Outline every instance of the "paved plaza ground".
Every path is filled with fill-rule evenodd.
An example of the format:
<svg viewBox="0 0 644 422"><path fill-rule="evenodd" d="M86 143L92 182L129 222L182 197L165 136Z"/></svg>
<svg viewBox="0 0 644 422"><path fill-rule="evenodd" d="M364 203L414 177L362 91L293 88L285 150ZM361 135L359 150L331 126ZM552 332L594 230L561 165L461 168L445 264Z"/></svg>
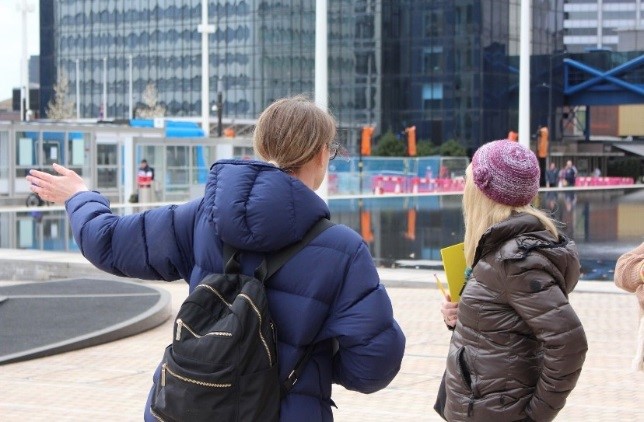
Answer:
<svg viewBox="0 0 644 422"><path fill-rule="evenodd" d="M98 346L38 359L0 366L0 421L139 421L151 381L151 375L172 335L172 319L144 333ZM339 408L334 412L337 422L393 421L439 421L432 408L443 369L450 336L441 319L439 309L441 298L434 285L426 282L430 272L411 270L382 270L381 274L393 302L396 316L407 337L407 347L401 371L389 387L372 395L360 395L334 385L333 398ZM570 396L567 405L558 417L557 421L644 421L644 372L634 373L629 370L635 347L637 308L635 296L612 289L612 283L599 289L581 288L571 295L571 301L584 324L589 341L589 352L577 387ZM171 292L175 314L187 292L187 286L181 282L168 283L146 282ZM1 285L15 282L0 282Z"/></svg>

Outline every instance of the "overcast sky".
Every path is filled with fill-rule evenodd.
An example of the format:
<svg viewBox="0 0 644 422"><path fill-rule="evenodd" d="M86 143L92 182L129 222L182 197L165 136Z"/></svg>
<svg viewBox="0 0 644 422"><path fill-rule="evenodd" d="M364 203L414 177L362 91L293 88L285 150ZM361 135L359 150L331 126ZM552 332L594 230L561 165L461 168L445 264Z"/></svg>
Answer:
<svg viewBox="0 0 644 422"><path fill-rule="evenodd" d="M0 53L0 101L11 97L12 93L12 89L20 86L21 80L22 32L22 15L18 8L23 0L0 0L0 42L2 46ZM31 5L34 10L28 14L28 55L39 55L39 2L36 0L28 0L27 3Z"/></svg>

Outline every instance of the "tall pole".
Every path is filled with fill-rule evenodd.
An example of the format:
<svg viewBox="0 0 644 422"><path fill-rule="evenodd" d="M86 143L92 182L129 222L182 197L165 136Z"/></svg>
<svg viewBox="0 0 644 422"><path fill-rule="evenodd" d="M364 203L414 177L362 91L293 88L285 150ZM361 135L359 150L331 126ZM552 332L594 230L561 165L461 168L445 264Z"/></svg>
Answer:
<svg viewBox="0 0 644 422"><path fill-rule="evenodd" d="M530 70L531 38L532 20L531 11L531 0L521 0L521 8L520 49L519 93L519 143L526 148L530 148Z"/></svg>
<svg viewBox="0 0 644 422"><path fill-rule="evenodd" d="M75 74L76 78L75 82L76 108L76 119L79 120L80 118L80 67L79 60L78 57L75 61Z"/></svg>
<svg viewBox="0 0 644 422"><path fill-rule="evenodd" d="M316 0L315 37L315 103L321 108L326 111L328 108L328 57L327 52L328 48L327 31L327 0ZM316 192L323 200L327 201L328 195L328 172L321 185Z"/></svg>
<svg viewBox="0 0 644 422"><path fill-rule="evenodd" d="M202 73L201 98L202 128L206 137L210 136L209 135L209 55L208 36L215 31L214 25L208 25L208 0L202 0L202 20L200 25L198 25L198 32L201 32L202 36Z"/></svg>
<svg viewBox="0 0 644 422"><path fill-rule="evenodd" d="M107 119L107 57L103 57L103 84L102 107L102 114L101 118L104 120Z"/></svg>
<svg viewBox="0 0 644 422"><path fill-rule="evenodd" d="M133 56L129 54L128 58L129 66L129 91L128 93L129 97L128 119L130 119L134 118L133 113Z"/></svg>
<svg viewBox="0 0 644 422"><path fill-rule="evenodd" d="M222 138L223 127L222 129L223 106L223 82L221 77L219 77L217 83L217 102L218 132L218 137Z"/></svg>
<svg viewBox="0 0 644 422"><path fill-rule="evenodd" d="M552 115L553 107L553 72L552 53L549 58L549 76L548 99L548 109L547 124L549 140L548 145L548 152L547 157L546 166L549 166L550 156L550 145L556 136L556 130L553 126L554 119Z"/></svg>
<svg viewBox="0 0 644 422"><path fill-rule="evenodd" d="M557 128L553 127L555 120L552 114L553 107L552 106L552 91L553 87L552 84L553 80L552 73L552 53L550 57L548 76L548 136L550 137L549 141L552 141L557 135ZM550 142L548 142L548 166L550 163Z"/></svg>
<svg viewBox="0 0 644 422"><path fill-rule="evenodd" d="M328 110L328 73L327 52L328 48L327 41L327 0L316 0L315 42L315 103L324 110Z"/></svg>
<svg viewBox="0 0 644 422"><path fill-rule="evenodd" d="M19 9L21 11L22 29L22 39L21 70L21 87L20 91L21 95L20 102L20 106L21 120L25 120L30 107L30 102L29 95L30 91L29 86L28 63L28 40L27 36L28 32L27 21L27 13L34 11L33 5L27 3L27 0L22 0Z"/></svg>

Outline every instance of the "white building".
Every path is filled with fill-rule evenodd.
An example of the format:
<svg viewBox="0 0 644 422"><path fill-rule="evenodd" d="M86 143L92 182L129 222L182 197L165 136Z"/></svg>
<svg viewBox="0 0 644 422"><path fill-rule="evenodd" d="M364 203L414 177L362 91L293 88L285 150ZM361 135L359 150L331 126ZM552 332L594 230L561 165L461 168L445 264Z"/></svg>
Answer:
<svg viewBox="0 0 644 422"><path fill-rule="evenodd" d="M567 0L564 5L564 27L565 31L564 42L568 52L579 53L592 49L606 49L617 51L620 37L620 30L635 30L644 28L644 0ZM643 45L634 49L644 49Z"/></svg>

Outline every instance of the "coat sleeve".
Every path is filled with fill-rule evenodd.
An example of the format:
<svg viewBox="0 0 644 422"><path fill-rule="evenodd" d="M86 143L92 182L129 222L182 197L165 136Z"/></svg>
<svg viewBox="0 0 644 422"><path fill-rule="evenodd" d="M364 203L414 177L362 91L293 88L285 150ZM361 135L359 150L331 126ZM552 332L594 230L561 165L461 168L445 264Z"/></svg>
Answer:
<svg viewBox="0 0 644 422"><path fill-rule="evenodd" d="M523 268L514 273L507 271L506 280L508 302L531 329L535 336L543 344L543 364L541 373L532 398L525 410L527 415L534 421L551 421L564 406L566 399L577 383L588 347L584 330L580 320L570 304L567 297L551 275L541 269L529 269ZM505 269L518 267L509 264Z"/></svg>
<svg viewBox="0 0 644 422"><path fill-rule="evenodd" d="M193 229L196 211L200 201L195 201L179 206L172 205L124 216L118 216L111 212L108 200L97 192L82 192L69 199L65 204L74 237L82 253L93 265L102 270L115 275L146 279L165 280L188 279L194 263L192 248Z"/></svg>
<svg viewBox="0 0 644 422"><path fill-rule="evenodd" d="M347 269L343 283L330 314L331 318L326 327L326 334L338 340L339 348L333 359L333 382L341 385L348 389L364 393L371 393L386 387L399 372L405 346L405 336L394 318L391 301L384 287L381 283L372 258L365 244L361 242Z"/></svg>

